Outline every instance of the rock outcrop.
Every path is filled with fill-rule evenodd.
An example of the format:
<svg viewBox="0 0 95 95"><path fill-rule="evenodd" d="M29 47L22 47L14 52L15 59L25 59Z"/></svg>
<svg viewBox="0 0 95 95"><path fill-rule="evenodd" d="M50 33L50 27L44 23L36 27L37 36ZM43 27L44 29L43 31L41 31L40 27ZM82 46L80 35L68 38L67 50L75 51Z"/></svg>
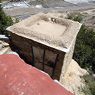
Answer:
<svg viewBox="0 0 95 95"><path fill-rule="evenodd" d="M64 76L63 84L65 88L66 88L72 92L76 95L85 95L82 91L82 90L85 85L85 83L82 77L83 76L89 73L84 69L81 68L76 61L72 60L69 66L65 75Z"/></svg>

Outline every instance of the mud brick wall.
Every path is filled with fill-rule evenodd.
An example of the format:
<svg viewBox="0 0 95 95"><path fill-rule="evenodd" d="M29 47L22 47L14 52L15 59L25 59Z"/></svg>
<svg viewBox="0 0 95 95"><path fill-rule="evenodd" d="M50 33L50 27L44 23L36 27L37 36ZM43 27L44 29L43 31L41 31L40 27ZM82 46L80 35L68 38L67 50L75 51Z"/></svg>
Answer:
<svg viewBox="0 0 95 95"><path fill-rule="evenodd" d="M12 33L11 34L11 38L12 44L15 48L16 51L20 54L24 56L25 56L26 60L28 60L30 62L32 60L31 57L32 56L31 49L31 45L29 44L29 40L19 36Z"/></svg>

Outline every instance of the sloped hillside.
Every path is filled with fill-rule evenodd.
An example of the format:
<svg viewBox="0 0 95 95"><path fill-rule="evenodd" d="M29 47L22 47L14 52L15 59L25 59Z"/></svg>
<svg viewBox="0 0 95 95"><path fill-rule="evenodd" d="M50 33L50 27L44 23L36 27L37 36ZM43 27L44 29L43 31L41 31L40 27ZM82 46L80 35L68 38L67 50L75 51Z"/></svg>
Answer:
<svg viewBox="0 0 95 95"><path fill-rule="evenodd" d="M81 68L76 61L72 60L65 75L64 78L63 83L65 88L66 88L72 92L76 95L85 95L85 92L84 94L83 89L86 85L84 79L81 77L87 74L89 73L84 69Z"/></svg>

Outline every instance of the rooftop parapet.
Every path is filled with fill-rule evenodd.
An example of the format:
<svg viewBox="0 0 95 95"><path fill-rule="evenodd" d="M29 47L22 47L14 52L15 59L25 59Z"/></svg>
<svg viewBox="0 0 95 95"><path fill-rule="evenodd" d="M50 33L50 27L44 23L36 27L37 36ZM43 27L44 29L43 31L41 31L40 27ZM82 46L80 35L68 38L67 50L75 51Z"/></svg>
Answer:
<svg viewBox="0 0 95 95"><path fill-rule="evenodd" d="M28 18L28 19L22 21L7 28L7 30L18 35L32 40L45 45L52 48L65 52L69 52L70 49L72 44L76 37L78 32L79 32L79 30L81 26L82 25L78 22L73 21L63 18L65 19L58 18L51 16L50 16L46 14L41 13L39 14L38 14Z"/></svg>

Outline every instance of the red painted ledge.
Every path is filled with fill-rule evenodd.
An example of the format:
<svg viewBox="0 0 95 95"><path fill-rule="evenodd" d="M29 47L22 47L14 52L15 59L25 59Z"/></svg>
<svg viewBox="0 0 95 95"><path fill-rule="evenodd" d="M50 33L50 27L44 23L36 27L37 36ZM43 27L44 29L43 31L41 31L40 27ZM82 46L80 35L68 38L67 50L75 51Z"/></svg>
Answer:
<svg viewBox="0 0 95 95"><path fill-rule="evenodd" d="M0 55L0 95L74 95L68 91L60 85L52 80L49 76L44 73L43 73L39 70L27 64L21 59L18 56L10 54L5 54L7 55Z"/></svg>

